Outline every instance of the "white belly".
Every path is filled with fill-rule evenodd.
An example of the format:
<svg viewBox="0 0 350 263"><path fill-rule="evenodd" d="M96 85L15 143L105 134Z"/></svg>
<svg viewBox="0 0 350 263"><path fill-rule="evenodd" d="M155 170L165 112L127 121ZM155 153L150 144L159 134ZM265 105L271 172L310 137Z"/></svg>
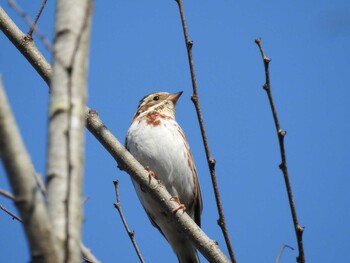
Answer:
<svg viewBox="0 0 350 263"><path fill-rule="evenodd" d="M127 139L127 148L131 153L144 167L148 167L154 172L156 176L164 185L172 196L179 196L181 202L186 205L193 200L194 196L193 188L194 184L192 171L189 166L188 161L188 155L186 152L186 143L178 130L176 121L167 119L165 123L162 119L160 124L155 126L146 124L146 120L142 120L141 122L135 121L128 130Z"/></svg>

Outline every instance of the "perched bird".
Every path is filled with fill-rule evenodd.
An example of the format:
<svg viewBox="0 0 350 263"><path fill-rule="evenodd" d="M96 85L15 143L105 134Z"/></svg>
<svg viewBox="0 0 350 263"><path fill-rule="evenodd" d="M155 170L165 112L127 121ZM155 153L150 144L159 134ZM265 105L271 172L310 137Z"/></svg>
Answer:
<svg viewBox="0 0 350 263"><path fill-rule="evenodd" d="M171 195L185 206L185 210L192 219L200 226L201 224L202 200L200 187L194 162L189 146L183 131L175 119L175 106L182 92L171 94L164 92L157 92L147 95L141 100L126 137L126 147L130 152L145 168L149 170L150 175L161 181ZM188 239L181 233L168 224L169 219L151 198L149 194L145 193L138 183L133 181L134 186L140 200L151 222L165 237L172 247L177 256L180 263L197 263L199 260L196 249Z"/></svg>

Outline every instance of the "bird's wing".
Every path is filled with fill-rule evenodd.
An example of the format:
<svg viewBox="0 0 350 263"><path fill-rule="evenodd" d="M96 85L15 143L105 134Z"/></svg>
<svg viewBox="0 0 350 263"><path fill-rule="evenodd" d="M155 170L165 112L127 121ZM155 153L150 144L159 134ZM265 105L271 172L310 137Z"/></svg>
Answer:
<svg viewBox="0 0 350 263"><path fill-rule="evenodd" d="M194 211L194 219L198 226L201 227L201 217L203 206L201 190L197 173L196 169L194 166L195 177L196 191L196 195Z"/></svg>

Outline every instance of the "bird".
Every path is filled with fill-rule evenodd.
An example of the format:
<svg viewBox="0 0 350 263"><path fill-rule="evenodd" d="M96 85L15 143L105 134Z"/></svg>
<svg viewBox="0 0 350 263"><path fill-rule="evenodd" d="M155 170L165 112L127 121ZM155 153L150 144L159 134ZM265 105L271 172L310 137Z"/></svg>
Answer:
<svg viewBox="0 0 350 263"><path fill-rule="evenodd" d="M126 140L125 145L129 152L148 170L150 175L161 182L166 188L172 197L179 202L179 208L183 208L199 227L201 226L202 200L202 196L194 160L188 142L182 129L175 119L176 104L183 91L171 94L167 92L154 92L147 95L141 99L126 136ZM196 263L200 262L195 246L180 232L169 225L169 219L162 210L143 189L136 181L132 180L135 189L139 199L151 222L161 233L166 239L174 251L178 259L179 263Z"/></svg>

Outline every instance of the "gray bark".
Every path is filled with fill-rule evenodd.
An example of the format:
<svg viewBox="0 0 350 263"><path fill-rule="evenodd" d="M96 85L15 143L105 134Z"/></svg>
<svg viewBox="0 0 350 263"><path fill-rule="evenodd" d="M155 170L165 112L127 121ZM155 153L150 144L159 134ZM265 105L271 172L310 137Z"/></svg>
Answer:
<svg viewBox="0 0 350 263"><path fill-rule="evenodd" d="M80 246L82 218L82 192L84 148L84 134L85 120L84 109L86 102L88 44L89 42L92 2L81 0L77 1L59 0L56 7L55 34L55 42L53 48L53 69L51 79L51 92L49 112L49 124L47 174L47 202L53 228L58 239L61 262L81 262L81 251Z"/></svg>
<svg viewBox="0 0 350 263"><path fill-rule="evenodd" d="M50 220L40 191L37 187L37 183L35 177L35 171L21 137L13 116L0 78L0 146L2 158L15 199L15 203L20 213L30 247L32 260L34 262L48 262L53 263L58 262L58 252L55 238L52 234Z"/></svg>

